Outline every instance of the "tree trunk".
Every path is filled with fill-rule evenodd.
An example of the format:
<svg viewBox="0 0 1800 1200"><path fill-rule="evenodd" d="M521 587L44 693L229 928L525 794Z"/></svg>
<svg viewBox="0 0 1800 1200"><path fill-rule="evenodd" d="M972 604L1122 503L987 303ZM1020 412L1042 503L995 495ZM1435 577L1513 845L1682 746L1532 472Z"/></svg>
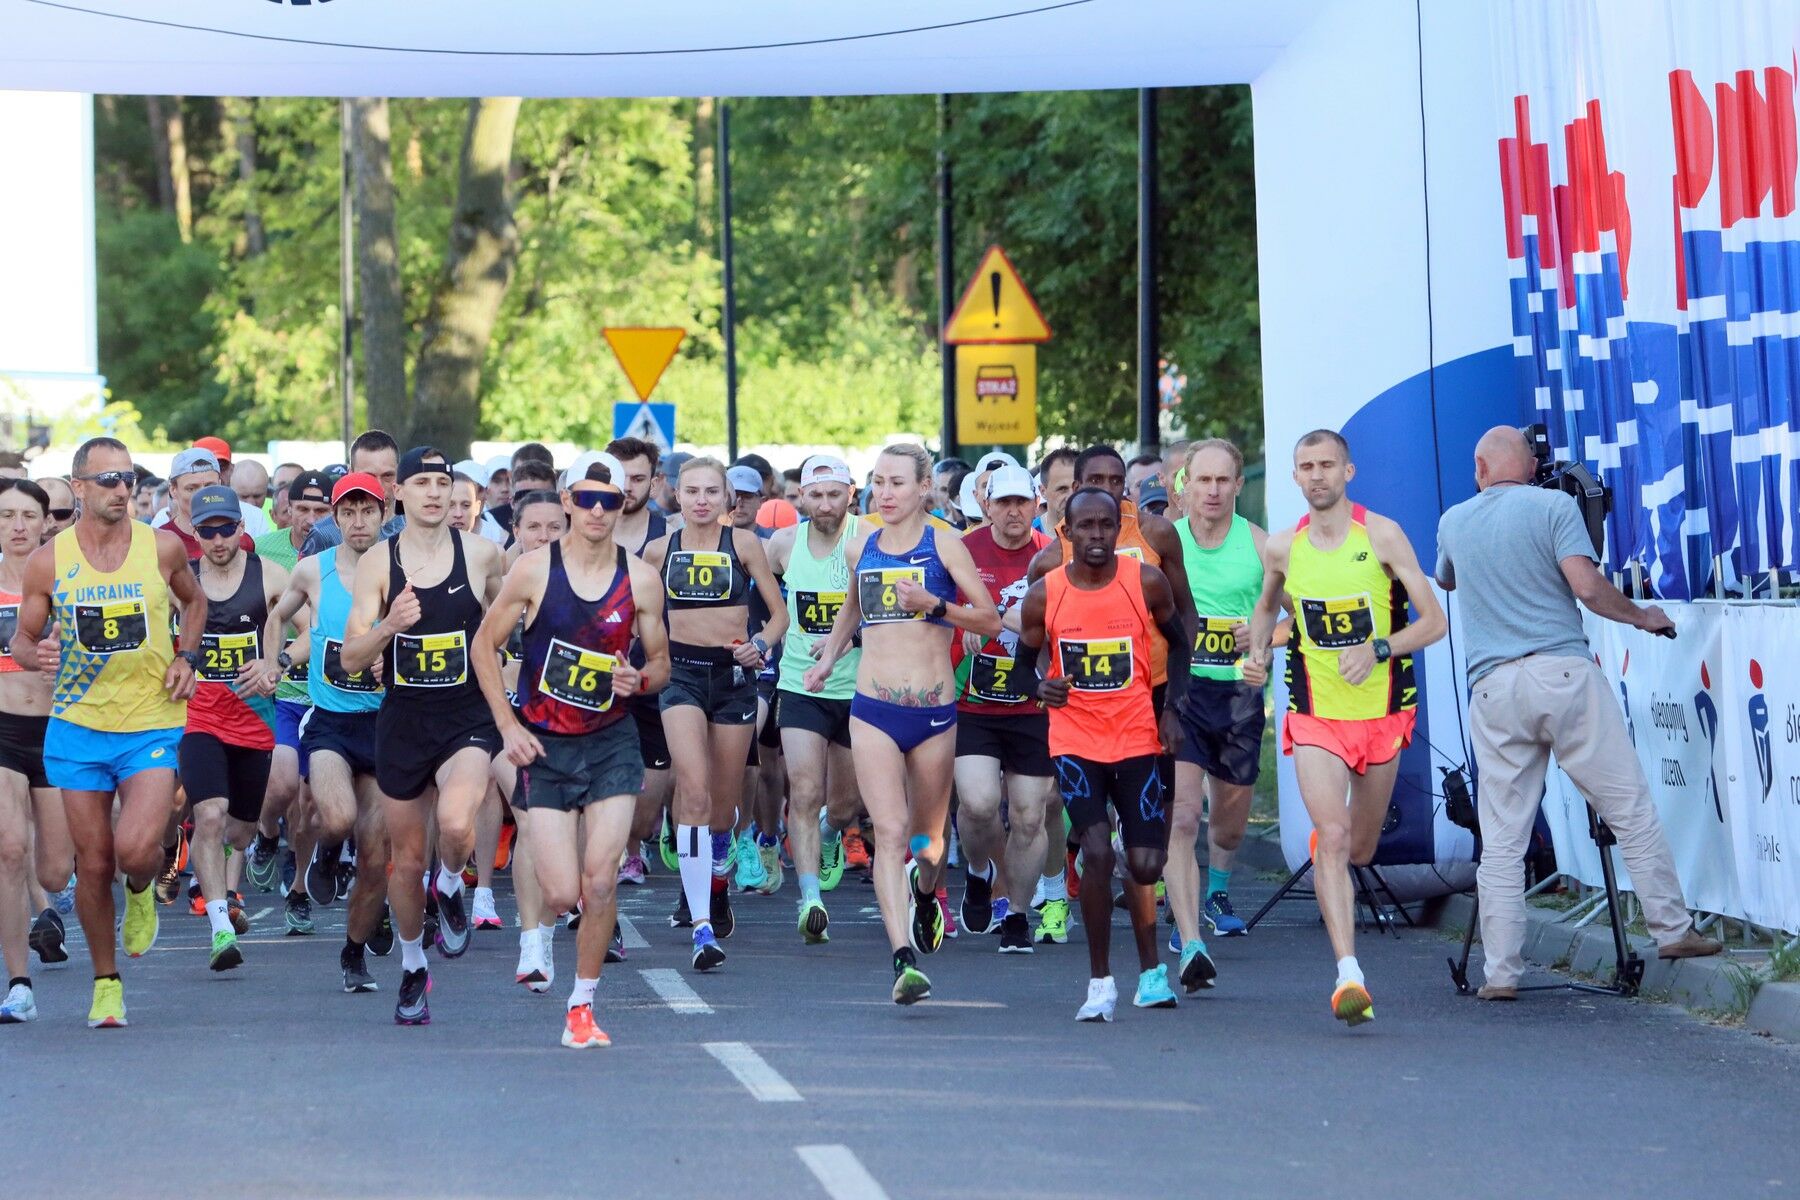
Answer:
<svg viewBox="0 0 1800 1200"><path fill-rule="evenodd" d="M193 221L191 176L188 161L182 96L175 96L164 111L167 131L168 167L172 188L173 207L181 240L185 243L191 242Z"/></svg>
<svg viewBox="0 0 1800 1200"><path fill-rule="evenodd" d="M701 244L708 244L716 233L716 147L715 100L711 97L699 97L696 102L693 126L693 139L696 228L697 241Z"/></svg>
<svg viewBox="0 0 1800 1200"><path fill-rule="evenodd" d="M435 444L456 459L465 455L478 427L481 376L485 355L518 255L518 238L507 187L520 98L472 99L460 161L459 182L445 267L431 300L415 369L412 419L408 436L416 444Z"/></svg>
<svg viewBox="0 0 1800 1200"><path fill-rule="evenodd" d="M256 192L257 150L254 99L225 97L219 100L220 140L230 145L235 153L237 175L244 189L243 212L243 229L238 251L240 257L254 257L266 252L266 237Z"/></svg>
<svg viewBox="0 0 1800 1200"><path fill-rule="evenodd" d="M173 183L171 178L168 127L161 96L149 95L144 99L155 164L156 185L158 204L165 211L173 213L175 208Z"/></svg>
<svg viewBox="0 0 1800 1200"><path fill-rule="evenodd" d="M369 427L406 435L411 423L406 392L405 325L398 245L388 100L384 98L360 98L351 100L357 241L362 304L363 363Z"/></svg>

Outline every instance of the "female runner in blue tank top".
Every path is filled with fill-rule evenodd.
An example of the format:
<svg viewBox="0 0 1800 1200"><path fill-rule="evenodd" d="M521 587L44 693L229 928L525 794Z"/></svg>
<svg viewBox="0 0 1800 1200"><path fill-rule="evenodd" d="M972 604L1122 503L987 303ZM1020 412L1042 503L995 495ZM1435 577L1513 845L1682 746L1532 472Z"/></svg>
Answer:
<svg viewBox="0 0 1800 1200"><path fill-rule="evenodd" d="M950 658L951 637L958 628L990 639L1000 631L1000 616L959 538L924 521L931 459L921 446L902 444L886 447L877 460L872 483L873 507L882 524L857 531L845 548L855 581L803 684L811 691L821 690L834 665L860 630L862 651L850 721L855 770L875 829L874 879L883 920L894 954L894 1002L909 1005L930 995L930 982L917 966L914 954L935 952L943 938L943 922L934 895L945 857L945 834L954 761L957 690ZM909 868L902 859L909 847L915 860Z"/></svg>

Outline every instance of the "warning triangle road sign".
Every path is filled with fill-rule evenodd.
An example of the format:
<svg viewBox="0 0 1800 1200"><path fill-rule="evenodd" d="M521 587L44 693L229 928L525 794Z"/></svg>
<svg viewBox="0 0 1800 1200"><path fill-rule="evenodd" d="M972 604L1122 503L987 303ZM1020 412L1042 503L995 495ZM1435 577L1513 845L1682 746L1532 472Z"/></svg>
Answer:
<svg viewBox="0 0 1800 1200"><path fill-rule="evenodd" d="M603 329L603 333L639 399L647 401L685 336L685 331L679 328L645 327L611 327Z"/></svg>
<svg viewBox="0 0 1800 1200"><path fill-rule="evenodd" d="M1013 265L999 246L989 248L944 331L943 340L946 344L1045 342L1053 337L1052 331Z"/></svg>

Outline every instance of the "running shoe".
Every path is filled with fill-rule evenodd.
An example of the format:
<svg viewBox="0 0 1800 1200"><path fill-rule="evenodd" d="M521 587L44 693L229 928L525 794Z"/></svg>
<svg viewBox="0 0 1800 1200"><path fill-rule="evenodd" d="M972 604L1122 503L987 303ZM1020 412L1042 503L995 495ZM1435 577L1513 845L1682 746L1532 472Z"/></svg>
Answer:
<svg viewBox="0 0 1800 1200"><path fill-rule="evenodd" d="M993 891L991 881L973 874L965 873L965 890L961 905L961 925L972 933L983 934L990 932L993 925Z"/></svg>
<svg viewBox="0 0 1800 1200"><path fill-rule="evenodd" d="M374 955L384 957L391 953L395 939L390 910L384 902L380 920L375 930L366 943L367 949Z"/></svg>
<svg viewBox="0 0 1800 1200"><path fill-rule="evenodd" d="M1180 955L1183 948L1183 942L1178 928L1171 928L1170 935L1168 941L1168 949L1170 953Z"/></svg>
<svg viewBox="0 0 1800 1200"><path fill-rule="evenodd" d="M671 928L691 928L693 921L684 889L678 893L677 907L668 920Z"/></svg>
<svg viewBox="0 0 1800 1200"><path fill-rule="evenodd" d="M546 960L545 945L546 939L539 930L526 930L521 932L519 939L520 951L515 973L515 982L525 985L531 992L542 993L548 989L552 980L552 969Z"/></svg>
<svg viewBox="0 0 1800 1200"><path fill-rule="evenodd" d="M315 931L310 898L303 893L289 892L286 898L284 917L286 929L286 936L311 936Z"/></svg>
<svg viewBox="0 0 1800 1200"><path fill-rule="evenodd" d="M1203 911L1212 932L1217 936L1245 936L1248 931L1245 922L1234 913L1229 896L1225 891L1215 891L1207 897Z"/></svg>
<svg viewBox="0 0 1800 1200"><path fill-rule="evenodd" d="M719 939L729 939L735 928L735 919L731 906L728 889L722 886L715 886L711 893L710 916L713 931Z"/></svg>
<svg viewBox="0 0 1800 1200"><path fill-rule="evenodd" d="M127 885L125 911L120 933L122 947L128 957L140 957L156 944L160 921L153 889L148 887L134 894Z"/></svg>
<svg viewBox="0 0 1800 1200"><path fill-rule="evenodd" d="M1077 1012L1075 1019L1079 1022L1113 1022L1117 998L1117 988L1112 976L1102 978L1089 980L1086 999Z"/></svg>
<svg viewBox="0 0 1800 1200"><path fill-rule="evenodd" d="M1331 1005L1334 1017L1352 1027L1374 1019L1372 1000L1364 984L1352 981L1343 981L1338 984L1331 998Z"/></svg>
<svg viewBox="0 0 1800 1200"><path fill-rule="evenodd" d="M516 825L504 822L500 828L494 863L494 871L504 871L510 866L516 830Z"/></svg>
<svg viewBox="0 0 1800 1200"><path fill-rule="evenodd" d="M561 1042L564 1047L579 1049L610 1047L610 1038L595 1024L591 1005L584 1004L567 1009L565 1028L561 1036Z"/></svg>
<svg viewBox="0 0 1800 1200"><path fill-rule="evenodd" d="M636 886L644 884L647 873L646 863L640 854L633 852L627 856L621 865L617 880L619 884Z"/></svg>
<svg viewBox="0 0 1800 1200"><path fill-rule="evenodd" d="M128 1025L123 997L122 982L116 977L94 980L93 998L87 1020L90 1029L124 1027Z"/></svg>
<svg viewBox="0 0 1800 1200"><path fill-rule="evenodd" d="M347 899L350 895L356 881L356 869L354 859L340 859L337 865L336 874L336 894L339 900Z"/></svg>
<svg viewBox="0 0 1800 1200"><path fill-rule="evenodd" d="M448 895L438 892L434 877L431 889L432 894L436 897L439 916L438 930L434 940L438 951L446 958L460 957L468 948L471 937L470 924L464 900L464 889L459 889L456 893Z"/></svg>
<svg viewBox="0 0 1800 1200"><path fill-rule="evenodd" d="M282 851L279 860L279 872L281 883L281 890L285 892L293 887L297 872L296 858L294 850L290 847Z"/></svg>
<svg viewBox="0 0 1800 1200"><path fill-rule="evenodd" d="M1001 923L999 930L1000 939L999 952L1005 954L1029 954L1034 952L1031 930L1028 919L1023 913L1008 913Z"/></svg>
<svg viewBox="0 0 1800 1200"><path fill-rule="evenodd" d="M766 895L773 895L781 889L785 878L785 872L781 859L781 846L779 841L763 844L759 840L756 845L756 852L761 861L765 881L757 890Z"/></svg>
<svg viewBox="0 0 1800 1200"><path fill-rule="evenodd" d="M30 930L28 943L31 950L36 953L40 961L46 964L65 962L69 957L64 945L66 934L64 922L55 909L47 907L34 920Z"/></svg>
<svg viewBox="0 0 1800 1200"><path fill-rule="evenodd" d="M250 928L250 920L246 913L241 895L237 892L231 891L227 893L228 907L228 917L235 933L240 936L246 935Z"/></svg>
<svg viewBox="0 0 1800 1200"><path fill-rule="evenodd" d="M581 902L578 898L575 909L566 915L566 927L572 932L578 932L580 927L583 913Z"/></svg>
<svg viewBox="0 0 1800 1200"><path fill-rule="evenodd" d="M461 874L465 887L472 888L478 885L479 872L472 853L470 857L463 867Z"/></svg>
<svg viewBox="0 0 1800 1200"><path fill-rule="evenodd" d="M183 862L186 856L186 834L178 825L176 845L165 849L165 859L163 868L156 878L154 885L156 902L166 905L173 904L180 894L180 879Z"/></svg>
<svg viewBox="0 0 1800 1200"><path fill-rule="evenodd" d="M1217 974L1216 968L1203 942L1197 941L1186 946L1180 951L1179 977L1186 992L1192 994L1204 988L1214 988Z"/></svg>
<svg viewBox="0 0 1800 1200"><path fill-rule="evenodd" d="M277 840L265 837L259 831L254 837L246 855L246 872L253 886L260 892L269 893L273 891L277 874L277 863L279 844Z"/></svg>
<svg viewBox="0 0 1800 1200"><path fill-rule="evenodd" d="M206 901L203 894L196 891L190 894L189 912L191 916L202 917L207 916Z"/></svg>
<svg viewBox="0 0 1800 1200"><path fill-rule="evenodd" d="M1066 944L1068 940L1068 929L1070 910L1070 902L1065 899L1053 899L1045 902L1040 914L1040 922L1035 934L1035 941L1039 944Z"/></svg>
<svg viewBox="0 0 1800 1200"><path fill-rule="evenodd" d="M797 924L805 944L810 945L822 944L829 941L828 929L829 921L827 912L822 903L816 900L805 900L800 905Z"/></svg>
<svg viewBox="0 0 1800 1200"><path fill-rule="evenodd" d="M834 891L841 881L845 870L846 862L845 837L841 834L824 828L821 834L820 857L820 889L824 892Z"/></svg>
<svg viewBox="0 0 1800 1200"><path fill-rule="evenodd" d="M474 892L471 910L471 921L474 929L485 929L498 930L503 928L503 923L497 912L492 889L477 887Z"/></svg>
<svg viewBox="0 0 1800 1200"><path fill-rule="evenodd" d="M1178 1006L1178 999L1168 983L1167 964L1160 964L1141 973L1134 999L1134 1006L1140 1008L1173 1008Z"/></svg>
<svg viewBox="0 0 1800 1200"><path fill-rule="evenodd" d="M60 915L67 916L72 914L74 910L74 900L76 885L76 877L72 874L67 885L52 897L53 906Z"/></svg>
<svg viewBox="0 0 1800 1200"><path fill-rule="evenodd" d="M626 961L626 952L621 928L615 923L614 931L606 949L603 961L608 964L622 963Z"/></svg>
<svg viewBox="0 0 1800 1200"><path fill-rule="evenodd" d="M236 934L230 930L220 930L213 933L209 957L209 968L214 972L224 972L240 966L243 961L243 955L239 948Z"/></svg>
<svg viewBox="0 0 1800 1200"><path fill-rule="evenodd" d="M893 961L895 979L892 990L893 1002L900 1005L910 1005L931 997L931 984L929 978L917 967L912 950L904 947L894 952Z"/></svg>
<svg viewBox="0 0 1800 1200"><path fill-rule="evenodd" d="M1005 919L1010 913L1010 901L1004 897L996 897L990 905L990 928L986 931L990 934L998 934Z"/></svg>
<svg viewBox="0 0 1800 1200"><path fill-rule="evenodd" d="M679 859L674 840L674 828L667 813L665 813L660 834L657 840L658 852L665 869L669 873L674 874L679 872Z"/></svg>
<svg viewBox="0 0 1800 1200"><path fill-rule="evenodd" d="M765 863L757 848L756 840L747 830L742 836L734 840L733 847L735 854L735 884L740 891L760 890L768 883Z"/></svg>
<svg viewBox="0 0 1800 1200"><path fill-rule="evenodd" d="M427 999L431 984L428 969L421 969L403 972L394 1018L396 1024L408 1026L429 1025L430 1013Z"/></svg>
<svg viewBox="0 0 1800 1200"><path fill-rule="evenodd" d="M33 991L29 984L13 984L4 1000L0 1002L0 1025L7 1024L25 1023L36 1019L38 1014Z"/></svg>
<svg viewBox="0 0 1800 1200"><path fill-rule="evenodd" d="M366 968L366 961L363 947L346 944L340 951L340 968L342 972L343 991L348 994L370 993L378 991L378 983Z"/></svg>
<svg viewBox="0 0 1800 1200"><path fill-rule="evenodd" d="M322 907L328 907L337 900L339 846L327 846L321 842L315 844L312 855L306 867L304 886L306 893L314 903Z"/></svg>
<svg viewBox="0 0 1800 1200"><path fill-rule="evenodd" d="M1077 851L1073 849L1067 849L1066 855L1065 884L1069 899L1075 901L1079 900L1082 870Z"/></svg>
<svg viewBox="0 0 1800 1200"><path fill-rule="evenodd" d="M916 863L909 863L907 871L908 922L909 940L912 949L921 954L932 954L941 947L945 935L944 920L945 910L940 907L934 895L922 895L917 891L918 867Z"/></svg>
<svg viewBox="0 0 1800 1200"><path fill-rule="evenodd" d="M726 957L718 942L711 925L702 924L694 928L693 937L693 953L692 964L696 970L707 971L722 965Z"/></svg>
<svg viewBox="0 0 1800 1200"><path fill-rule="evenodd" d="M953 939L959 936L959 926L948 899L947 888L939 887L934 894L934 898L939 909L943 921L945 937Z"/></svg>
<svg viewBox="0 0 1800 1200"><path fill-rule="evenodd" d="M849 829L844 832L842 839L844 845L845 863L848 868L863 869L870 866L870 850L867 842L858 829Z"/></svg>

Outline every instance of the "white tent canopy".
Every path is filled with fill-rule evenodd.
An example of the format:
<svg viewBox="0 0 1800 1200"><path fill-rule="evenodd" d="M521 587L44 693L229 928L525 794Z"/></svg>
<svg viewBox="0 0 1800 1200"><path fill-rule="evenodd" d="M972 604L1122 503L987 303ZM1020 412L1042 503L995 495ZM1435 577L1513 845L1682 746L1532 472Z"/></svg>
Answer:
<svg viewBox="0 0 1800 1200"><path fill-rule="evenodd" d="M120 93L258 95L473 95L584 96L910 93L1165 86L1248 81L1258 77L1321 6L1322 0L896 0L885 3L824 4L814 0L684 0L679 4L600 4L579 0L0 0L0 81L6 88Z"/></svg>

